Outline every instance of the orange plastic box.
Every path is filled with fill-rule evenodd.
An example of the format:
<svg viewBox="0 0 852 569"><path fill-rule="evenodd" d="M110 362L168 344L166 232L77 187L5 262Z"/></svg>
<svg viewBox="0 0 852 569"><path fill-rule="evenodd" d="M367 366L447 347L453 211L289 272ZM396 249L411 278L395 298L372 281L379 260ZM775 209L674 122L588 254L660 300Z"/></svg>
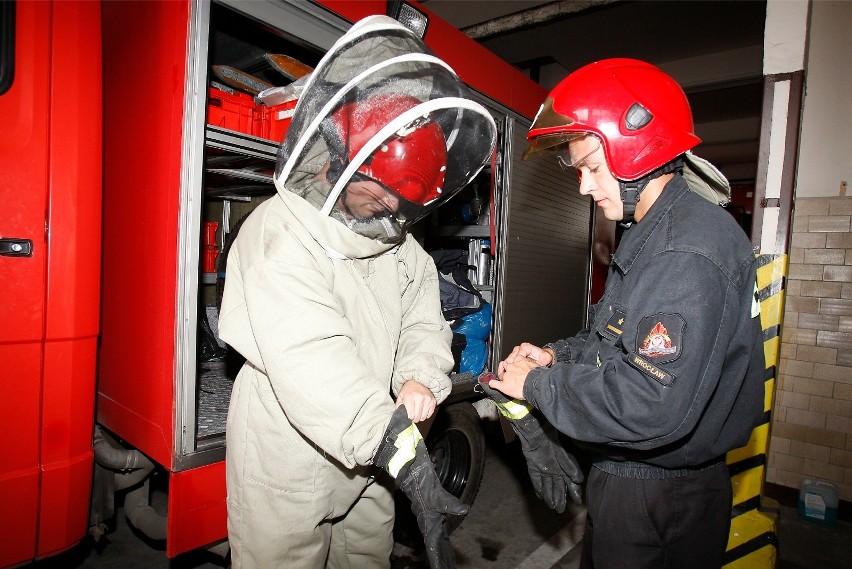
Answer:
<svg viewBox="0 0 852 569"><path fill-rule="evenodd" d="M214 87L209 87L208 102L207 123L216 126L248 134L254 134L254 113L256 106L254 99L251 95L237 91L227 91Z"/></svg>
<svg viewBox="0 0 852 569"><path fill-rule="evenodd" d="M287 102L272 106L268 106L261 104L256 106L254 114L254 123L255 128L254 135L265 139L271 140L279 144L281 143L289 127L298 99L295 99Z"/></svg>

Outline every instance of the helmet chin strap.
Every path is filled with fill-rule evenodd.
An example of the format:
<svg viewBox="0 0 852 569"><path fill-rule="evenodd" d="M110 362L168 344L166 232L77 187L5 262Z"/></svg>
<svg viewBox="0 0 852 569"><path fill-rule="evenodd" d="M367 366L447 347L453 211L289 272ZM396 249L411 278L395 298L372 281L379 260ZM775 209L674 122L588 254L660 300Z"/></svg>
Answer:
<svg viewBox="0 0 852 569"><path fill-rule="evenodd" d="M643 177L636 180L628 181L619 180L620 196L623 203L623 216L621 223L627 225L635 221L635 213L636 207L640 199L640 194L652 180L669 173L683 170L683 160L679 157Z"/></svg>

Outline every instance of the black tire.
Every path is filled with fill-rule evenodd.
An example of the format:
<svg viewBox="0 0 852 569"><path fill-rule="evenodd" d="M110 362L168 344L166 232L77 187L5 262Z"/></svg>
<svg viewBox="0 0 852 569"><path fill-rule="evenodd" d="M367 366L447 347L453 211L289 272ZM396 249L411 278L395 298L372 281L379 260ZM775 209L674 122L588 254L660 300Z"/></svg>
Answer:
<svg viewBox="0 0 852 569"><path fill-rule="evenodd" d="M478 493L484 472L485 454L485 439L479 416L473 406L465 401L440 408L426 440L427 447L439 478L444 488L467 505L472 505ZM463 521L464 517L452 516L447 522L448 533L454 531Z"/></svg>

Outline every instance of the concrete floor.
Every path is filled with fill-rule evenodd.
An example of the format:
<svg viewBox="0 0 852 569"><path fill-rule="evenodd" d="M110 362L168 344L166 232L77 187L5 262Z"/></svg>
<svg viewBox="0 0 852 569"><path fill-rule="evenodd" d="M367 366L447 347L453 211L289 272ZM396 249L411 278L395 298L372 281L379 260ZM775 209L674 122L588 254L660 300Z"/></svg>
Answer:
<svg viewBox="0 0 852 569"><path fill-rule="evenodd" d="M584 508L575 508L563 515L551 512L531 491L526 471L517 443L510 445L503 444L500 429L487 429L486 467L479 494L469 515L451 537L456 552L458 569L574 569L578 567L585 513ZM170 560L165 557L162 544L146 542L128 525L120 508L110 532L96 545L87 542L60 556L27 566L31 569L212 569L227 567L223 560L206 551L195 552ZM835 527L819 526L799 519L793 504L781 504L777 569L847 569L852 559L852 524L840 520ZM392 559L393 569L427 569L428 565L422 555L402 543L397 543Z"/></svg>

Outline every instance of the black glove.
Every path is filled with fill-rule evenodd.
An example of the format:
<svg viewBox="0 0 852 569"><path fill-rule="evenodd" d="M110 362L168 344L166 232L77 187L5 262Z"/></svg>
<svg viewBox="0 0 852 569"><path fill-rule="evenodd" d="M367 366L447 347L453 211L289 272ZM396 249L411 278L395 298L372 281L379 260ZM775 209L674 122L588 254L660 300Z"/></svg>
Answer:
<svg viewBox="0 0 852 569"><path fill-rule="evenodd" d="M429 565L433 569L452 569L456 568L454 552L449 540L445 522L448 515L466 515L470 508L442 487L431 461L419 430L408 417L405 406L401 405L394 413L373 460L374 464L388 471L411 502L412 511L416 516L419 528L423 536Z"/></svg>
<svg viewBox="0 0 852 569"><path fill-rule="evenodd" d="M480 376L480 384L485 392L495 403L500 413L509 421L520 440L523 453L526 459L529 473L536 495L540 498L552 509L560 513L564 512L566 505L566 495L577 505L582 504L582 490L580 485L585 478L575 458L560 443L556 429L542 417L538 417L532 412L533 406L527 402L509 398L500 392L491 388L487 383L494 377L491 373Z"/></svg>

